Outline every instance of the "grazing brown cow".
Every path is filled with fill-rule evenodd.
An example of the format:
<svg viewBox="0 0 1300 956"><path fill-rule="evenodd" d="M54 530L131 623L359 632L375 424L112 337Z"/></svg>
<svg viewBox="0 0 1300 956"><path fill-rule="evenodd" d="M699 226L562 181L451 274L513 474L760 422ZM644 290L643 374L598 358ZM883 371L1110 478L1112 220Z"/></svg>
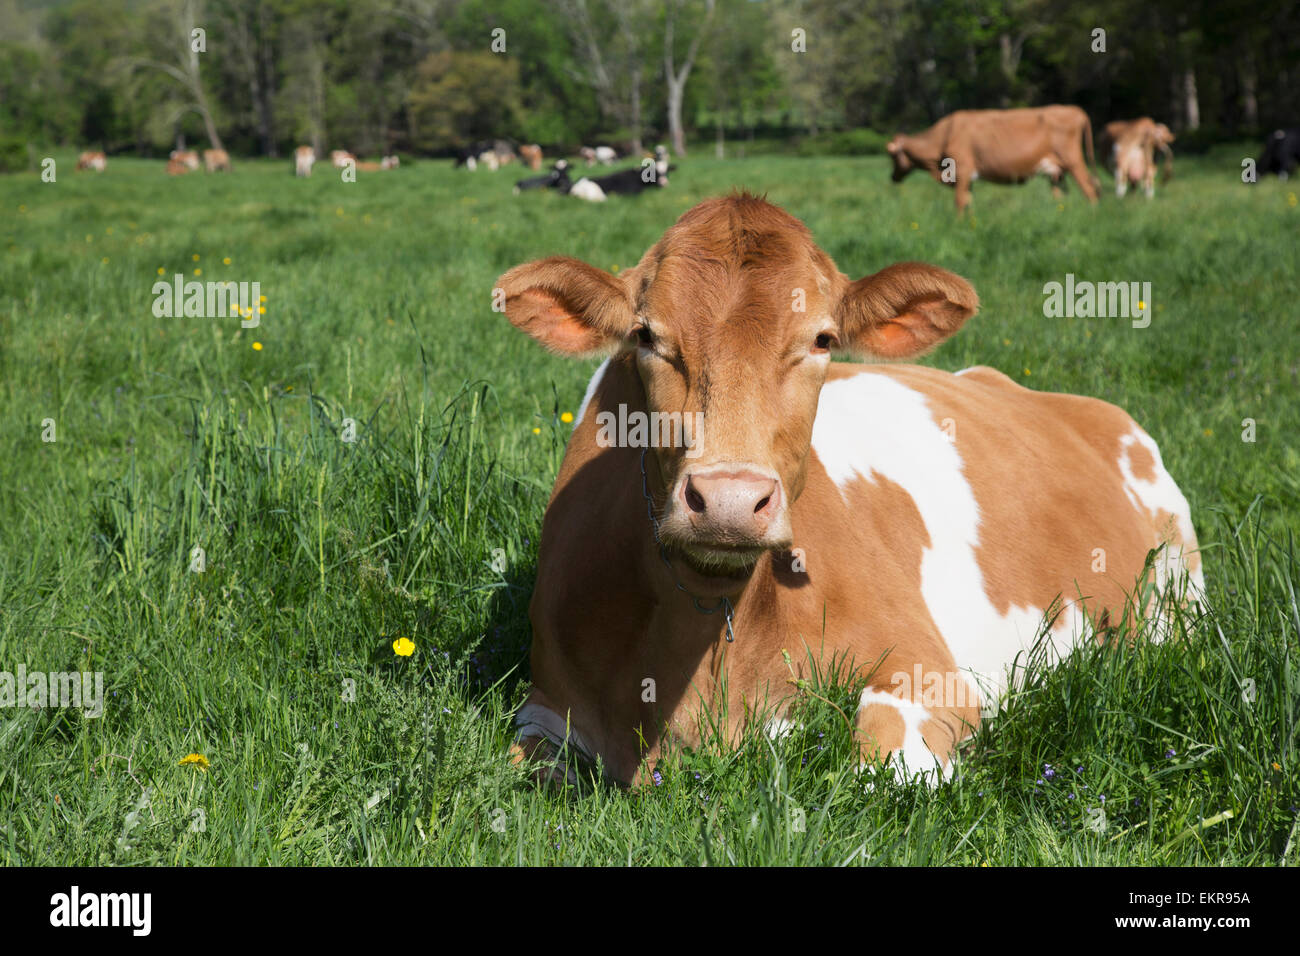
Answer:
<svg viewBox="0 0 1300 956"><path fill-rule="evenodd" d="M189 174L193 170L183 159L171 158L166 165L166 173L172 176Z"/></svg>
<svg viewBox="0 0 1300 956"><path fill-rule="evenodd" d="M1130 146L1140 140L1135 137L1150 141L1150 145L1161 152L1164 158L1161 174L1166 183L1172 176L1172 152L1170 145L1176 138L1166 124L1155 122L1150 116L1127 121L1113 121L1106 124L1098 138L1098 149L1111 171L1117 170L1120 140L1128 136Z"/></svg>
<svg viewBox="0 0 1300 956"><path fill-rule="evenodd" d="M1200 560L1187 502L1164 468L1155 442L1122 410L1097 399L1029 391L989 367L954 374L919 366L831 363L836 349L885 360L914 358L952 335L978 308L976 292L963 278L929 264L900 262L855 282L841 272L799 221L758 197L739 195L703 202L684 214L634 267L616 275L571 258L549 257L510 269L497 283L509 321L555 352L576 357L610 353L587 389L544 519L532 606L532 689L517 717L516 758L550 756L565 742L622 783L641 781L672 743L698 744L706 710L733 741L752 707L789 700L791 679L808 677L807 654L850 661L867 683L855 715L862 757L934 779L951 773L956 744L971 733L1043 626L1049 659L1108 636L1127 611L1158 612L1202 587ZM1163 548L1151 571L1163 601L1131 598L1152 549Z"/></svg>
<svg viewBox="0 0 1300 956"><path fill-rule="evenodd" d="M1001 183L1022 183L1036 174L1049 176L1056 196L1065 174L1071 174L1091 203L1098 200L1089 167L1093 160L1092 131L1086 113L1079 107L1055 105L1029 109L997 110L962 110L948 115L926 131L915 135L898 134L886 147L893 160L893 181L899 182L916 169L926 169L937 181L955 187L957 211L961 214L970 203L971 184L978 179ZM1081 139L1087 146L1087 159L1085 163Z"/></svg>
<svg viewBox="0 0 1300 956"><path fill-rule="evenodd" d="M368 161L358 161L355 168L359 171L371 172L380 171L387 171L399 167L399 161L398 157L394 155L389 155L381 158L380 162Z"/></svg>
<svg viewBox="0 0 1300 956"><path fill-rule="evenodd" d="M76 171L85 170L89 170L103 173L106 169L106 155L101 151L85 151L80 154L76 166Z"/></svg>
<svg viewBox="0 0 1300 956"><path fill-rule="evenodd" d="M170 155L170 159L184 164L187 169L191 171L197 171L200 167L200 160L199 155L196 151L190 150L173 150Z"/></svg>
<svg viewBox="0 0 1300 956"><path fill-rule="evenodd" d="M344 168L349 161L356 163L356 156L344 150L332 150L330 156L332 165L336 168Z"/></svg>
<svg viewBox="0 0 1300 956"><path fill-rule="evenodd" d="M310 177L316 158L315 150L311 146L301 145L294 150L294 168L296 177Z"/></svg>
<svg viewBox="0 0 1300 956"><path fill-rule="evenodd" d="M209 149L203 151L203 161L205 169L208 173L220 171L231 172L231 162L228 153L223 149Z"/></svg>
<svg viewBox="0 0 1300 956"><path fill-rule="evenodd" d="M522 162L528 165L530 169L537 171L542 167L543 161L543 153L540 147L535 144L520 146L518 151Z"/></svg>

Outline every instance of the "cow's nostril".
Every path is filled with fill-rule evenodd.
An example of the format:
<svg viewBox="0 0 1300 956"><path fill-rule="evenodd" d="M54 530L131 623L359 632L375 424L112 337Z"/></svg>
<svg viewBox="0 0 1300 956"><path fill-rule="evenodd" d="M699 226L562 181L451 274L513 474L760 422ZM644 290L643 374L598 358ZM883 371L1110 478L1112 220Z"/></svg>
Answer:
<svg viewBox="0 0 1300 956"><path fill-rule="evenodd" d="M704 499L694 487L688 478L688 482L685 491L685 498L688 505L693 512L703 514L706 510L706 504Z"/></svg>
<svg viewBox="0 0 1300 956"><path fill-rule="evenodd" d="M754 509L754 513L759 513L767 506L771 499L770 495L758 502Z"/></svg>

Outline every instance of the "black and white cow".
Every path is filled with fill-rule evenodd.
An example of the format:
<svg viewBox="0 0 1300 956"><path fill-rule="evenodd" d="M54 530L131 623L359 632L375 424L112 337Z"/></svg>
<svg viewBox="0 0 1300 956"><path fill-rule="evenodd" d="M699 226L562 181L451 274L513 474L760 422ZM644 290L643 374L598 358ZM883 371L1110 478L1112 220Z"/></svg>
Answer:
<svg viewBox="0 0 1300 956"><path fill-rule="evenodd" d="M668 184L668 174L677 167L669 165L667 148L659 145L656 149L653 165L648 165L648 160L640 166L623 170L600 177L580 179L568 189L568 194L585 200L599 202L613 194L626 195L636 195L649 188L663 187Z"/></svg>
<svg viewBox="0 0 1300 956"><path fill-rule="evenodd" d="M1277 129L1268 137L1262 157L1258 161L1258 171L1262 174L1272 173L1278 175L1279 179L1286 180L1300 163L1300 126L1283 129Z"/></svg>
<svg viewBox="0 0 1300 956"><path fill-rule="evenodd" d="M513 192L517 195L522 191L535 189L554 188L566 194L570 191L572 184L569 176L567 160L558 160L547 174L518 181L515 185Z"/></svg>

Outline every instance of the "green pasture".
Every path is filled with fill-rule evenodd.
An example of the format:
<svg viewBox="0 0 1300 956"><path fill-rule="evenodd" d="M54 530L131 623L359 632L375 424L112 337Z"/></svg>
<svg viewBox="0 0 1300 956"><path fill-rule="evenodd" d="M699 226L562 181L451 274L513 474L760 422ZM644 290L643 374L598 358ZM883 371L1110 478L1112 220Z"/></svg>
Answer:
<svg viewBox="0 0 1300 956"><path fill-rule="evenodd" d="M976 183L971 216L956 220L951 192L918 175L895 187L883 158L682 158L667 189L598 206L548 193L510 194L518 168L470 174L430 160L346 183L326 165L299 181L283 162L237 161L231 175L165 177L162 162L111 158L106 174L73 173L74 155L56 152L57 182L30 173L0 176L0 670L103 672L105 711L0 706L0 862L11 864L1199 864L1297 863L1300 581L1295 539L1300 530L1300 216L1294 183L1239 181L1245 146L1183 159L1156 197L1116 199L1104 173L1102 203L1090 208L1076 187L1058 204L1043 180L1015 188ZM1152 435L1189 500L1204 550L1211 608L1182 621L1178 640L1096 650L1036 676L965 749L955 781L936 790L855 778L855 745L834 707L808 695L796 735L679 755L655 786L629 791L598 784L573 795L537 790L504 757L528 679L528 616L540 524L569 428L595 364L551 357L490 309L493 280L510 266L542 255L569 254L610 270L628 267L691 204L743 185L799 216L843 271L856 278L899 260L926 260L968 277L982 297L981 313L926 362L948 370L987 363L1032 388L1096 395L1125 407ZM258 282L266 307L255 329L237 318L155 317L153 284L179 272L188 278ZM1152 282L1152 321L1043 317L1043 285L1076 279ZM853 688L829 675L822 696L847 701ZM393 653L398 637L415 643L410 657Z"/></svg>

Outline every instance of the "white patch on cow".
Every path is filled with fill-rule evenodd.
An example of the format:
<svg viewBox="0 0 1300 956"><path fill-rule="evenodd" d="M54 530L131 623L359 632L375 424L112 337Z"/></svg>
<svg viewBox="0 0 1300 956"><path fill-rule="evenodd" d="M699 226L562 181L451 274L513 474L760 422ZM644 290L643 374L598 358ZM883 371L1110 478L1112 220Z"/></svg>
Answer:
<svg viewBox="0 0 1300 956"><path fill-rule="evenodd" d="M575 429L583 419L587 409L610 363L610 359L606 358L598 368L590 381L573 424Z"/></svg>
<svg viewBox="0 0 1300 956"><path fill-rule="evenodd" d="M1013 606L1000 615L988 598L978 558L980 512L956 446L937 422L926 397L883 373L869 370L824 385L812 434L812 448L843 496L849 483L860 478L872 484L883 477L909 493L927 530L931 545L923 551L921 565L922 597L947 647L976 695L980 692L970 674L984 675L985 686L995 683L999 696L1007 688L1007 669L1036 644L1046 608ZM1073 602L1079 595L1062 594L1063 611L1047 635L1048 646L1059 657L1086 639L1086 619Z"/></svg>
<svg viewBox="0 0 1300 956"><path fill-rule="evenodd" d="M799 728L799 724L787 720L781 717L773 717L765 724L763 729L765 734L772 740L779 740L789 735Z"/></svg>
<svg viewBox="0 0 1300 956"><path fill-rule="evenodd" d="M869 687L861 693L859 711L870 705L884 705L894 707L904 722L904 737L901 746L892 752L886 766L902 782L918 781L933 786L952 777L953 765L951 761L945 766L940 758L934 754L924 740L921 728L931 715L927 708L914 701L903 699L891 693ZM867 765L859 764L859 772Z"/></svg>
<svg viewBox="0 0 1300 956"><path fill-rule="evenodd" d="M1045 157L1039 161L1036 170L1037 173L1053 178L1059 177L1062 171L1062 167L1049 157Z"/></svg>
<svg viewBox="0 0 1300 956"><path fill-rule="evenodd" d="M593 181L584 177L571 187L570 195L586 200L596 202L605 201L606 195L599 185Z"/></svg>
<svg viewBox="0 0 1300 956"><path fill-rule="evenodd" d="M558 747L571 746L591 761L595 762L597 749L564 718L551 709L536 703L524 703L517 713L515 720L517 741L527 737L545 738ZM566 780L571 784L577 784L577 774L574 767L561 760L559 767L564 772Z"/></svg>
<svg viewBox="0 0 1300 956"><path fill-rule="evenodd" d="M1133 506L1148 514L1154 524L1161 512L1172 515L1177 525L1178 534L1183 542L1196 541L1187 500L1164 466L1158 445L1135 423L1129 433L1121 437L1118 465L1124 484L1125 492ZM1162 593L1170 590L1181 591L1185 584L1179 578L1187 575L1187 593L1178 595L1193 598L1205 593L1202 567L1193 572L1187 572L1183 550L1175 544L1163 549L1156 564L1157 586ZM1133 470L1130 448L1138 444L1148 452L1153 462L1154 479L1148 481L1137 478ZM1152 547L1160 543L1153 540Z"/></svg>

